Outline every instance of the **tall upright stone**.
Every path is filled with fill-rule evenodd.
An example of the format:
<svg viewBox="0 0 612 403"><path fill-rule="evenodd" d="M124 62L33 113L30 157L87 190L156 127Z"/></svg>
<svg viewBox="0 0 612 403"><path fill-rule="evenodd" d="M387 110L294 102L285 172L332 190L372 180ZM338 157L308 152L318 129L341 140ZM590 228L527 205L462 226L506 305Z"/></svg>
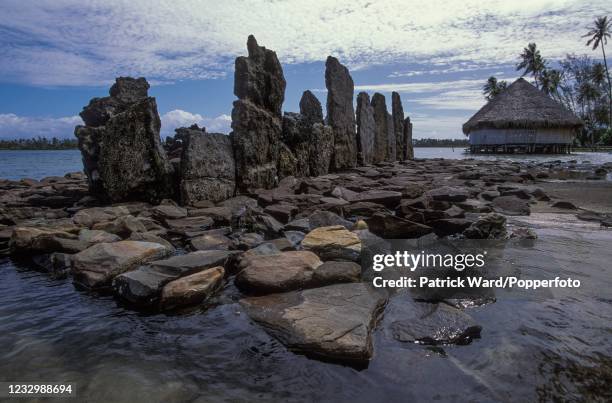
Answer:
<svg viewBox="0 0 612 403"><path fill-rule="evenodd" d="M155 98L148 96L149 83L143 78L119 77L109 91L110 97L93 98L80 114L86 126L77 126L75 130L91 192L100 198L114 202L133 200L156 202L162 199L174 196L174 189L172 185L172 170L160 140L160 121Z"/></svg>
<svg viewBox="0 0 612 403"><path fill-rule="evenodd" d="M254 36L250 35L247 42L248 57L237 57L235 63L235 74L234 93L239 99L233 103L232 118L232 131L231 138L235 153L237 185L238 191L249 192L257 188L272 188L278 183L277 165L279 156L280 139L282 130L282 117L281 112L286 84L282 69L275 52L258 45Z"/></svg>
<svg viewBox="0 0 612 403"><path fill-rule="evenodd" d="M388 144L388 130L389 124L385 96L379 93L375 93L372 98L371 105L372 105L375 124L374 141L373 163L379 163L387 160Z"/></svg>
<svg viewBox="0 0 612 403"><path fill-rule="evenodd" d="M387 113L387 152L386 161L396 161L396 141L393 118L391 114Z"/></svg>
<svg viewBox="0 0 612 403"><path fill-rule="evenodd" d="M334 149L331 162L331 169L338 170L355 167L357 162L357 145L355 129L355 119L353 101L354 84L347 68L341 64L336 58L329 56L326 61L325 81L328 92L327 97L327 122L332 128L334 136Z"/></svg>
<svg viewBox="0 0 612 403"><path fill-rule="evenodd" d="M183 143L180 167L181 174L180 189L181 202L185 205L191 205L198 201L207 200L218 202L233 197L235 192L235 165L233 149L229 136L221 133L207 133L204 128L200 129L195 125L189 128L182 128L176 129L177 137L181 138Z"/></svg>
<svg viewBox="0 0 612 403"><path fill-rule="evenodd" d="M404 129L403 127L404 138L406 157L407 160L411 160L414 159L414 152L412 138L412 134L413 126L408 116L404 121Z"/></svg>
<svg viewBox="0 0 612 403"><path fill-rule="evenodd" d="M318 99L309 89L303 92L299 105L300 109L300 114L304 116L309 122L316 123L323 123L323 115L321 103Z"/></svg>
<svg viewBox="0 0 612 403"><path fill-rule="evenodd" d="M396 159L402 161L407 159L407 152L406 145L404 141L404 114L403 107L401 101L400 95L396 92L392 92L392 109L393 125L395 134L396 144Z"/></svg>
<svg viewBox="0 0 612 403"><path fill-rule="evenodd" d="M357 107L356 111L357 129L358 162L359 165L371 164L373 161L375 132L376 127L374 119L374 113L369 96L366 92L360 92L357 97Z"/></svg>

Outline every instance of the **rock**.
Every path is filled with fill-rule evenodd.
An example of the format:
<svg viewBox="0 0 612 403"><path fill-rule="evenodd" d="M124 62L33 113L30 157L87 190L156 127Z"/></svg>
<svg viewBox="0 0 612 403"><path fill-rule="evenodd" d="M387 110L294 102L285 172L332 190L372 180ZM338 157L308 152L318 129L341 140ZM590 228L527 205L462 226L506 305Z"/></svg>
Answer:
<svg viewBox="0 0 612 403"><path fill-rule="evenodd" d="M384 95L378 93L374 93L371 104L373 109L375 124L374 149L372 162L379 163L387 160L389 123L387 117L388 114Z"/></svg>
<svg viewBox="0 0 612 403"><path fill-rule="evenodd" d="M174 280L218 266L224 266L233 252L215 250L199 251L184 255L177 255L164 260L153 261L147 265L120 275L113 280L113 287L117 295L130 303L141 306L152 306L159 300L163 286Z"/></svg>
<svg viewBox="0 0 612 403"><path fill-rule="evenodd" d="M212 218L204 216L200 216L198 217L188 217L180 219L170 220L164 220L171 234L172 233L191 238L200 235L205 231L209 229L213 226L214 222Z"/></svg>
<svg viewBox="0 0 612 403"><path fill-rule="evenodd" d="M537 233L533 230L529 228L522 227L518 227L511 232L510 238L529 239L533 240L538 238Z"/></svg>
<svg viewBox="0 0 612 403"><path fill-rule="evenodd" d="M87 248L89 244L78 239L76 235L59 230L28 227L14 227L9 243L9 248L12 253L17 254L22 254L26 253L31 254L57 252L75 253Z"/></svg>
<svg viewBox="0 0 612 403"><path fill-rule="evenodd" d="M551 206L555 208L566 209L576 210L577 208L573 203L566 201L557 201Z"/></svg>
<svg viewBox="0 0 612 403"><path fill-rule="evenodd" d="M388 214L382 213L375 213L372 217L364 219L372 233L387 239L405 239L418 238L434 231L431 227Z"/></svg>
<svg viewBox="0 0 612 403"><path fill-rule="evenodd" d="M376 128L374 118L374 112L370 102L369 95L365 92L360 92L357 97L356 121L357 125L357 134L358 162L360 166L373 163L374 142Z"/></svg>
<svg viewBox="0 0 612 403"><path fill-rule="evenodd" d="M130 235L129 240L156 243L160 244L167 248L168 250L173 251L175 250L174 246L170 242L163 238L162 238L154 233L150 232L135 232Z"/></svg>
<svg viewBox="0 0 612 403"><path fill-rule="evenodd" d="M387 113L387 159L389 161L396 161L396 153L397 155L395 132L393 124L393 119L391 114Z"/></svg>
<svg viewBox="0 0 612 403"><path fill-rule="evenodd" d="M274 238L281 234L284 226L278 220L267 214L257 212L253 210L249 210L244 217L243 222L243 226L252 232L255 232L263 234L269 238Z"/></svg>
<svg viewBox="0 0 612 403"><path fill-rule="evenodd" d="M318 123L317 123L312 126L312 140L309 157L310 175L313 176L318 176L325 175L329 172L333 154L334 152L334 134L332 127Z"/></svg>
<svg viewBox="0 0 612 403"><path fill-rule="evenodd" d="M233 214L231 207L210 207L208 208L199 209L193 210L189 210L189 217L209 217L213 219L215 225L219 226L228 225L232 224Z"/></svg>
<svg viewBox="0 0 612 403"><path fill-rule="evenodd" d="M82 229L79 233L79 240L87 243L88 244L101 243L103 242L108 243L120 241L121 239L120 237L114 234L109 233L105 231L97 230Z"/></svg>
<svg viewBox="0 0 612 403"><path fill-rule="evenodd" d="M305 233L300 231L284 230L283 233L285 237L295 248L299 247L302 241L306 234Z"/></svg>
<svg viewBox="0 0 612 403"><path fill-rule="evenodd" d="M306 354L332 359L351 362L365 362L371 358L373 349L371 339L371 333L376 323L378 316L386 302L386 294L372 290L363 283L350 283L279 294L242 299L240 303L252 319L259 323L269 332L290 349Z"/></svg>
<svg viewBox="0 0 612 403"><path fill-rule="evenodd" d="M172 196L173 192L171 181L171 168L160 140L160 121L155 98L147 96L148 83L144 79L118 78L110 92L111 98L93 99L82 113L87 126L76 126L75 132L83 158L85 172L87 176L91 193L115 202L134 199L157 201Z"/></svg>
<svg viewBox="0 0 612 403"><path fill-rule="evenodd" d="M224 268L219 266L196 273L170 282L163 287L161 295L160 306L161 310L169 310L179 307L200 304L209 298L222 287L225 273Z"/></svg>
<svg viewBox="0 0 612 403"><path fill-rule="evenodd" d="M160 219L176 219L183 218L187 216L187 210L172 204L164 204L153 207L151 210L151 212L155 218Z"/></svg>
<svg viewBox="0 0 612 403"><path fill-rule="evenodd" d="M197 250L229 250L233 245L233 241L226 236L225 235L212 233L198 236L189 240L189 243L192 249Z"/></svg>
<svg viewBox="0 0 612 403"><path fill-rule="evenodd" d="M481 193L480 192L480 197L481 197L485 200L490 201L494 200L496 198L501 196L500 192L492 190L488 190L490 191L485 191Z"/></svg>
<svg viewBox="0 0 612 403"><path fill-rule="evenodd" d="M101 222L111 221L119 217L131 214L129 209L125 206L110 206L108 207L96 207L79 210L72 218L73 221L76 225L83 226L90 228L95 224Z"/></svg>
<svg viewBox="0 0 612 403"><path fill-rule="evenodd" d="M342 212L343 210L345 216L350 217L369 217L379 212L390 213L390 212L386 207L382 205L377 203L367 202L356 202L342 207Z"/></svg>
<svg viewBox="0 0 612 403"><path fill-rule="evenodd" d="M341 64L336 58L329 56L326 61L325 79L326 87L328 91L327 98L327 123L332 127L334 138L334 142L333 153L331 163L331 169L338 170L355 167L357 162L357 149L355 129L355 118L353 104L353 100L354 84L347 68Z"/></svg>
<svg viewBox="0 0 612 403"><path fill-rule="evenodd" d="M469 196L469 192L463 188L455 187L445 186L438 188L434 189L427 192L428 196L437 201L460 202L467 200Z"/></svg>
<svg viewBox="0 0 612 403"><path fill-rule="evenodd" d="M308 218L308 228L303 232L307 232L316 228L322 227L335 226L339 225L349 230L352 229L354 224L350 221L346 220L338 215L332 212L328 211L324 211L318 210L311 214ZM293 227L300 231L299 227Z"/></svg>
<svg viewBox="0 0 612 403"><path fill-rule="evenodd" d="M301 244L304 249L314 252L324 260L340 260L359 261L361 250L361 242L356 234L352 233L342 226L336 225L337 226L322 227L314 229L306 235Z"/></svg>
<svg viewBox="0 0 612 403"><path fill-rule="evenodd" d="M405 137L404 132L404 112L399 93L395 92L392 92L392 115L393 123L394 137L396 141L396 160L402 161L407 159L408 151Z"/></svg>
<svg viewBox="0 0 612 403"><path fill-rule="evenodd" d="M236 168L237 190L244 192L249 192L258 188L271 188L275 186L278 180L277 167L280 140L282 131L281 112L286 84L281 66L275 52L259 46L255 38L251 35L247 40L248 57L236 57L235 69L234 94L240 99L235 101L232 113L232 126L233 132L231 136L235 156Z"/></svg>
<svg viewBox="0 0 612 403"><path fill-rule="evenodd" d="M238 249L243 250L248 250L256 247L264 242L264 238L262 235L255 233L244 233L239 236L236 240L235 244Z"/></svg>
<svg viewBox="0 0 612 403"><path fill-rule="evenodd" d="M502 196L495 198L492 202L493 209L497 212L502 214L514 216L519 215L530 215L530 209L528 201L518 198L514 196Z"/></svg>
<svg viewBox="0 0 612 403"><path fill-rule="evenodd" d="M463 234L466 238L475 239L503 239L506 235L506 218L502 215L495 213L490 213L481 217L480 217L465 230Z"/></svg>
<svg viewBox="0 0 612 403"><path fill-rule="evenodd" d="M414 153L412 140L412 136L413 126L408 116L404 121L403 130L403 138L404 138L403 142L406 146L406 159L410 160L414 159Z"/></svg>
<svg viewBox="0 0 612 403"><path fill-rule="evenodd" d="M298 212L298 208L296 206L288 204L276 204L268 206L264 210L264 212L270 215L281 222L286 224L291 220L294 215Z"/></svg>
<svg viewBox="0 0 612 403"><path fill-rule="evenodd" d="M428 224L434 228L434 233L441 237L461 233L465 230L470 227L473 222L462 218L449 218L445 219L441 219L428 222Z"/></svg>
<svg viewBox="0 0 612 403"><path fill-rule="evenodd" d="M89 288L100 288L109 285L114 277L124 272L131 270L144 262L160 258L170 253L170 250L164 246L156 243L133 241L120 241L113 243L98 243L76 254L72 258L72 273L75 282Z"/></svg>
<svg viewBox="0 0 612 403"><path fill-rule="evenodd" d="M196 127L175 129L177 133L183 140L183 145L180 166L181 177L180 188L181 202L186 205L191 205L202 200L207 200L218 202L234 196L236 185L236 169L231 138L225 134L217 133L206 133L204 129L200 129Z"/></svg>
<svg viewBox="0 0 612 403"><path fill-rule="evenodd" d="M403 319L394 321L390 326L394 337L397 341L430 345L451 344L469 344L475 338L480 338L481 327L467 313L445 304L411 303L404 304L400 315Z"/></svg>
<svg viewBox="0 0 612 403"><path fill-rule="evenodd" d="M284 226L284 231L292 231L309 232L311 228L309 219L307 218L303 218L301 219L297 219L292 221L288 223Z"/></svg>
<svg viewBox="0 0 612 403"><path fill-rule="evenodd" d="M132 233L141 232L145 232L148 230L145 226L140 220L135 217L131 215L122 216L112 221L106 222L101 222L93 225L92 230L99 230L118 235L123 238L129 237Z"/></svg>
<svg viewBox="0 0 612 403"><path fill-rule="evenodd" d="M369 202L381 204L392 209L396 207L400 202L402 196L401 192L392 191L384 190L369 190L357 194L356 196L348 201L355 202Z"/></svg>
<svg viewBox="0 0 612 403"><path fill-rule="evenodd" d="M323 115L322 108L321 104L317 98L309 89L303 92L299 105L300 109L300 114L313 124L318 123L323 123Z"/></svg>
<svg viewBox="0 0 612 403"><path fill-rule="evenodd" d="M337 283L359 282L361 275L361 267L358 263L343 261L329 261L323 263L314 270L313 275L313 282L318 286L322 286Z"/></svg>

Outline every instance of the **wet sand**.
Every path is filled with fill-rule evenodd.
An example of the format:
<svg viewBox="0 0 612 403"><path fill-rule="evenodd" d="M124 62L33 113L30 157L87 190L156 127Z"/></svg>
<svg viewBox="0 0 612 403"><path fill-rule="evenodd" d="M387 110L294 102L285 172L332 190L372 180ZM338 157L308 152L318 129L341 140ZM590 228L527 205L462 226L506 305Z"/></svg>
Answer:
<svg viewBox="0 0 612 403"><path fill-rule="evenodd" d="M540 187L551 197L552 202L562 200L572 202L577 208L602 213L612 213L612 182L608 181L542 181L535 184ZM531 207L533 212L575 213L578 211L559 209L551 207L549 203L539 203Z"/></svg>

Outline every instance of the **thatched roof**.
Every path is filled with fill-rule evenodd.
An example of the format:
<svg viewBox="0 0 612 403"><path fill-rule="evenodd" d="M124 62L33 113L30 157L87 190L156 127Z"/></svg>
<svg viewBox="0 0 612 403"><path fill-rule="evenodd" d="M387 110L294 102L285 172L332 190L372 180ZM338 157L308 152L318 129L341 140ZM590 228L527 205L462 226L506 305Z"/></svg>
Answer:
<svg viewBox="0 0 612 403"><path fill-rule="evenodd" d="M466 135L472 130L484 128L578 128L583 125L582 121L570 111L523 79L519 78L504 91L484 106L463 125L463 131Z"/></svg>

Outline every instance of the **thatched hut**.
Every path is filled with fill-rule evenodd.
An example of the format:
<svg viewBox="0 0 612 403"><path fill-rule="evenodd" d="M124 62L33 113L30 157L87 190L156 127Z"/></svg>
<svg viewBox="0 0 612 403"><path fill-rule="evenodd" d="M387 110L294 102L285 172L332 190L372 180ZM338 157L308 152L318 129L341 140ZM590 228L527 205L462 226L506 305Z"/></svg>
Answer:
<svg viewBox="0 0 612 403"><path fill-rule="evenodd" d="M519 78L504 91L484 106L463 125L463 132L469 136L470 151L474 153L483 152L569 153L577 131L583 124L581 120L570 111L523 79Z"/></svg>

